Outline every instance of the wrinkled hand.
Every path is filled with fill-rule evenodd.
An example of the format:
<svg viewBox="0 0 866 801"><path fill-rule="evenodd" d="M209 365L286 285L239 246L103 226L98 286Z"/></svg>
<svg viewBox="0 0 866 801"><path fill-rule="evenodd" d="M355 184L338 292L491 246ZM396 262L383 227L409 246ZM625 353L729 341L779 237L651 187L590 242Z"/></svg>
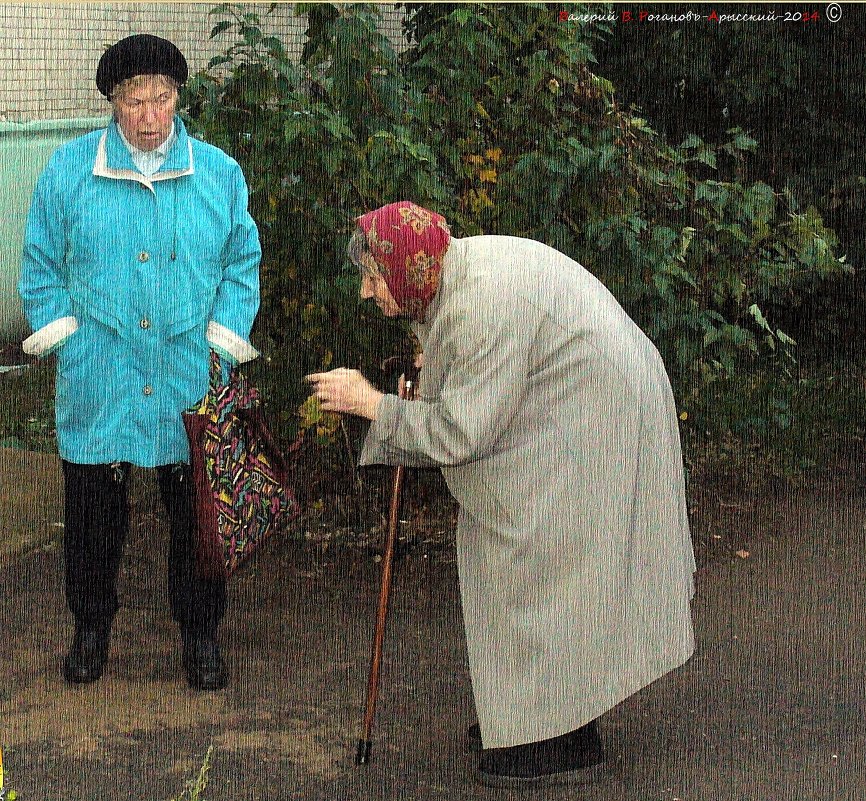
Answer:
<svg viewBox="0 0 866 801"><path fill-rule="evenodd" d="M380 399L384 396L356 369L338 368L327 372L307 375L305 379L313 385L314 393L319 400L323 410L357 415L375 421Z"/></svg>

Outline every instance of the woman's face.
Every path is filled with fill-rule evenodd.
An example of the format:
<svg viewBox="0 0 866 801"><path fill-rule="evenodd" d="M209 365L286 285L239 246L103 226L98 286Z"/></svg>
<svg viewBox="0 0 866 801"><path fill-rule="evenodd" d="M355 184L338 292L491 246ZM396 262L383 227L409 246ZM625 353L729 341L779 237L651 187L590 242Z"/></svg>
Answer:
<svg viewBox="0 0 866 801"><path fill-rule="evenodd" d="M400 313L400 309L390 292L384 278L380 275L364 271L362 278L360 296L364 300L373 298L384 315L388 317L397 317Z"/></svg>
<svg viewBox="0 0 866 801"><path fill-rule="evenodd" d="M129 142L141 151L152 151L159 146L169 137L179 94L173 87L157 76L149 76L150 78L137 88L127 90L113 102L118 123Z"/></svg>

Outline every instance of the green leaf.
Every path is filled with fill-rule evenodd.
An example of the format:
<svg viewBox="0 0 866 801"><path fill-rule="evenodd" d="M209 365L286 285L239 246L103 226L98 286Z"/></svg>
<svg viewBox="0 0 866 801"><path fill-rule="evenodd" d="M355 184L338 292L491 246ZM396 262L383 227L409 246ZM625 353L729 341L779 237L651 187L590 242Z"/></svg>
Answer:
<svg viewBox="0 0 866 801"><path fill-rule="evenodd" d="M285 53L285 49L282 42L278 37L272 36L262 37L260 44L262 46L268 48L271 52L276 53L281 55Z"/></svg>
<svg viewBox="0 0 866 801"><path fill-rule="evenodd" d="M467 8L462 8L452 13L452 17L460 26L464 26L469 21L472 16L471 10Z"/></svg>
<svg viewBox="0 0 866 801"><path fill-rule="evenodd" d="M213 39L221 33L230 28L234 24L233 21L227 20L221 20L218 24L214 26L210 33L209 39Z"/></svg>
<svg viewBox="0 0 866 801"><path fill-rule="evenodd" d="M679 146L680 149L691 149L703 147L704 143L701 138L694 134L690 134Z"/></svg>
<svg viewBox="0 0 866 801"><path fill-rule="evenodd" d="M716 156L714 152L708 148L706 148L699 151L695 156L695 160L715 169L717 167Z"/></svg>
<svg viewBox="0 0 866 801"><path fill-rule="evenodd" d="M235 8L234 4L228 3L223 3L210 10L208 13L210 15L224 15L229 13L234 14L235 12Z"/></svg>
<svg viewBox="0 0 866 801"><path fill-rule="evenodd" d="M748 135L739 128L728 130L728 134L734 134L731 144L735 149L750 152L756 152L758 144L758 141Z"/></svg>
<svg viewBox="0 0 866 801"><path fill-rule="evenodd" d="M259 43L262 38L262 32L257 26L251 25L240 25L239 33L243 38L247 44L253 46Z"/></svg>
<svg viewBox="0 0 866 801"><path fill-rule="evenodd" d="M749 313L760 327L768 331L772 334L772 330L770 326L757 304L752 304L748 309Z"/></svg>
<svg viewBox="0 0 866 801"><path fill-rule="evenodd" d="M233 59L229 56L223 55L217 55L210 59L208 63L207 69L210 70L217 66L227 63L231 63Z"/></svg>

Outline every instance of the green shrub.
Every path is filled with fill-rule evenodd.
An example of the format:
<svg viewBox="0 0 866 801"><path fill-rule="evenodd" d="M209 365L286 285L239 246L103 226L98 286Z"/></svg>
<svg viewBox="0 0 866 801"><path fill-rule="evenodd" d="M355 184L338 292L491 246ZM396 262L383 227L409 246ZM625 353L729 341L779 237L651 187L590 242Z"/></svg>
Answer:
<svg viewBox="0 0 866 801"><path fill-rule="evenodd" d="M369 370L403 333L403 326L359 307L357 275L345 263L345 246L354 226L355 215L402 195L439 206L446 193L438 181L436 160L428 147L412 138L409 112L415 104L401 78L392 46L377 30L378 13L364 6L345 6L339 13L330 5L311 5L303 64L292 64L278 38L262 36L257 15L235 6L223 6L213 12L229 16L214 28L214 37L230 30L238 35L237 43L211 62L211 69L191 79L186 94L193 126L212 142L235 156L242 165L251 188L251 211L259 226L264 254L261 268L263 293L256 331L257 341L270 361L250 372L270 388L283 428L291 431L298 407L307 393L301 379L308 372L340 364ZM216 76L227 65L231 68L225 78Z"/></svg>
<svg viewBox="0 0 866 801"><path fill-rule="evenodd" d="M580 261L603 281L658 346L668 366L683 416L703 430L784 429L787 412L770 404L719 415L711 407L726 386L745 389L756 372L768 376L782 398L796 390L794 344L769 314L837 279L848 267L834 255L835 238L812 209L800 210L790 193L717 175L720 158L739 176L757 144L738 128L717 148L692 135L674 147L646 121L619 106L613 85L593 72L593 46L600 29L560 23L557 12L541 4L408 4L405 31L410 46L399 56L377 28L378 11L373 5L299 5L309 18L302 63L293 65L279 39L262 36L258 17L239 6L220 6L214 36L234 33L237 41L189 84L191 121L203 136L238 157L250 182L252 210L264 239L263 304L255 336L272 360L260 377L280 403L283 424L290 424L306 393L299 378L308 371L339 364L369 369L402 334L401 327L357 306L357 279L344 263L343 251L356 214L405 197L443 212L457 236L490 233L524 236L546 242Z"/></svg>
<svg viewBox="0 0 866 801"><path fill-rule="evenodd" d="M429 137L441 163L454 168L459 205L451 213L462 233L496 233L530 237L551 244L580 261L606 284L662 351L681 407L702 427L721 432L744 421L700 413L720 382L746 385L755 369L768 371L784 387L793 374L794 342L763 313L766 306L779 306L848 271L834 255L835 238L814 211L798 212L793 198L762 183L745 184L715 177L718 159L745 164L757 143L737 128L720 148L712 148L695 135L672 147L646 121L620 108L612 85L592 72L592 46L601 29L560 24L557 15L544 6L417 4L407 27L414 44L405 55L407 80L430 88L425 95ZM763 414L762 423L775 428L784 418L768 409L740 409L740 418Z"/></svg>
<svg viewBox="0 0 866 801"><path fill-rule="evenodd" d="M862 156L862 126L864 50L860 45L866 32L866 7L846 3L842 24L828 24L821 10L783 10L799 24L685 24L667 21L641 25L621 24L595 48L605 75L615 81L621 97L643 109L671 141L680 141L694 133L711 142L723 143L726 129L739 125L759 144L745 166L750 179L770 182L778 190L790 188L804 206L814 204L840 237L840 249L857 268L866 260L866 238L861 221L866 211L866 185ZM796 290L766 310L799 340L801 357L817 363L844 348L848 357L857 354L864 321L864 272L814 287L808 273L801 276L806 284L802 295ZM735 10L747 14L784 13L778 6L745 4ZM737 180L738 166L721 159L719 169L724 178ZM662 14L671 10L667 5L646 4L644 12ZM803 354L803 345L815 353Z"/></svg>
<svg viewBox="0 0 866 801"><path fill-rule="evenodd" d="M54 398L54 380L55 360L51 358L34 363L20 371L13 371L0 376L0 446L47 452L56 450L53 402Z"/></svg>

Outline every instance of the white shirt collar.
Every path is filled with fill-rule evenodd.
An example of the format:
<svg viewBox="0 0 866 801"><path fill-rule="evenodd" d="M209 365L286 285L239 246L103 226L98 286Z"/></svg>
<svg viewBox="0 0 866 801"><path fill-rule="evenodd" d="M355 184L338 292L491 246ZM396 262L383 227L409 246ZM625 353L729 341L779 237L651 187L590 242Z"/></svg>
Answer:
<svg viewBox="0 0 866 801"><path fill-rule="evenodd" d="M177 139L175 124L173 120L170 134L163 143L151 151L140 150L127 140L119 123L116 127L122 141L129 151L135 165L143 175L150 177L160 168L173 144Z"/></svg>

